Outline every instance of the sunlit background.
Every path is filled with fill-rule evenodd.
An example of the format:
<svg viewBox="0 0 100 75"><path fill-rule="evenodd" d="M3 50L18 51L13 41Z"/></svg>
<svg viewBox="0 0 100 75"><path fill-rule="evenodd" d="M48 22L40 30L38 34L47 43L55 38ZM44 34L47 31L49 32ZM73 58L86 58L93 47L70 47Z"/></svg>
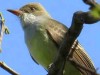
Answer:
<svg viewBox="0 0 100 75"><path fill-rule="evenodd" d="M24 34L22 29L20 25L20 22L16 16L6 11L6 10L10 8L11 9L18 9L22 6L28 3L34 2L38 2L42 4L45 8L51 15L53 18L59 21L69 27L70 27L72 19L73 13L80 10L84 11L88 11L89 6L84 4L82 1L83 0L1 0L0 3L0 12L2 12L4 17L6 21L6 23L5 23L9 29L10 30L10 34L8 35L4 35L3 39L2 48L2 53L0 53L0 61L3 61L12 68L19 73L21 74L19 75L46 75L47 73L42 67L42 66L36 64L31 58L27 48L24 41ZM100 68L100 22L97 23L89 25L84 25L82 32L78 38L81 44L85 49L93 61L95 66L98 70L97 70L100 74L100 69L97 68ZM0 75L10 75L10 74L6 72L6 71L0 68ZM100 0L97 1L100 3Z"/></svg>

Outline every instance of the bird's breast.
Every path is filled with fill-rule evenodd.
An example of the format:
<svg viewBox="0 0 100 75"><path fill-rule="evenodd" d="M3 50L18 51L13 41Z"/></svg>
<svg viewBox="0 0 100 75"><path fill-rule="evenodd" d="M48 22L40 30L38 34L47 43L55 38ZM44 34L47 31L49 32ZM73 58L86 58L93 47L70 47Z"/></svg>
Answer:
<svg viewBox="0 0 100 75"><path fill-rule="evenodd" d="M56 53L57 49L56 46L54 44L51 40L50 38L49 40L49 37L46 32L45 29L41 28L39 29L34 29L36 30L31 29L26 33L25 34L25 38L27 46L29 49L31 55L36 61L47 69L49 65L53 60L54 57L57 52Z"/></svg>

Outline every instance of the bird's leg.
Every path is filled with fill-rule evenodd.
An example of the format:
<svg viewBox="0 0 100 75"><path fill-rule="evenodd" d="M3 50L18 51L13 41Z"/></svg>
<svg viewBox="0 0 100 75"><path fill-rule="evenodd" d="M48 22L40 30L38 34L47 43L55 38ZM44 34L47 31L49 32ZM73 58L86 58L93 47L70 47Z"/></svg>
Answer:
<svg viewBox="0 0 100 75"><path fill-rule="evenodd" d="M57 64L53 63L50 64L48 69L51 70L52 70L53 74L52 73L46 74L49 75L63 75L64 73L64 64L66 63L63 63L63 67L62 65L59 70L59 67L57 67ZM55 70L50 69L51 67Z"/></svg>

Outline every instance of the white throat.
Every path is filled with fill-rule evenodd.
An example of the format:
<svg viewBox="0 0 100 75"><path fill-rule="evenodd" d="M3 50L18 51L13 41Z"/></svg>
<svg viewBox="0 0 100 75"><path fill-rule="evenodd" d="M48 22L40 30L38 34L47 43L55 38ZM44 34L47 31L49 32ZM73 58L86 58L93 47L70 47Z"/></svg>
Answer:
<svg viewBox="0 0 100 75"><path fill-rule="evenodd" d="M26 37L29 38L33 37L34 36L36 35L34 34L41 33L46 37L45 32L45 25L44 27L45 23L44 25L45 22L43 22L47 20L47 18L42 15L43 16L34 16L33 14L29 14L25 13L21 16L20 17L21 23Z"/></svg>
<svg viewBox="0 0 100 75"><path fill-rule="evenodd" d="M22 27L26 27L30 25L32 25L36 26L40 25L46 20L47 20L46 16L42 15L40 16L36 16L31 13L30 14L28 13L24 13L23 15L19 16L21 21ZM40 23L40 24L39 25L39 23Z"/></svg>

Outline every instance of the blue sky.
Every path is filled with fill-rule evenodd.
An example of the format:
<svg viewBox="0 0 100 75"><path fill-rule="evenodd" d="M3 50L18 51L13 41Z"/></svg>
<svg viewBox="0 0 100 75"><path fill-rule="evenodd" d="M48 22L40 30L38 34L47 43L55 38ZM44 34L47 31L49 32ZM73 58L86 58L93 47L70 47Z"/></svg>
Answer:
<svg viewBox="0 0 100 75"><path fill-rule="evenodd" d="M6 11L6 9L10 9L8 8L14 9L18 9L22 6L28 3L34 2L38 2L42 4L51 15L53 18L61 22L67 26L69 27L71 24L73 13L76 11L82 10L83 11L88 11L88 6L83 3L82 0L9 0L7 3L7 0L3 0L1 1L0 2L0 12L2 12L4 17L5 17L6 23L5 23L8 27L10 31L10 34L8 35L4 35L2 46L2 53L0 53L0 61L3 61L12 68L22 75L46 75L47 73L42 67L33 62L33 61L30 56L27 48L24 41L24 36L23 31L20 25L20 23L17 17ZM82 32L78 38L81 44L85 49L93 61L96 68L99 68L98 72L100 73L100 40L100 22L97 23L89 25L84 25ZM0 75L11 75L5 71L4 70L0 68ZM100 3L100 0L97 1Z"/></svg>

